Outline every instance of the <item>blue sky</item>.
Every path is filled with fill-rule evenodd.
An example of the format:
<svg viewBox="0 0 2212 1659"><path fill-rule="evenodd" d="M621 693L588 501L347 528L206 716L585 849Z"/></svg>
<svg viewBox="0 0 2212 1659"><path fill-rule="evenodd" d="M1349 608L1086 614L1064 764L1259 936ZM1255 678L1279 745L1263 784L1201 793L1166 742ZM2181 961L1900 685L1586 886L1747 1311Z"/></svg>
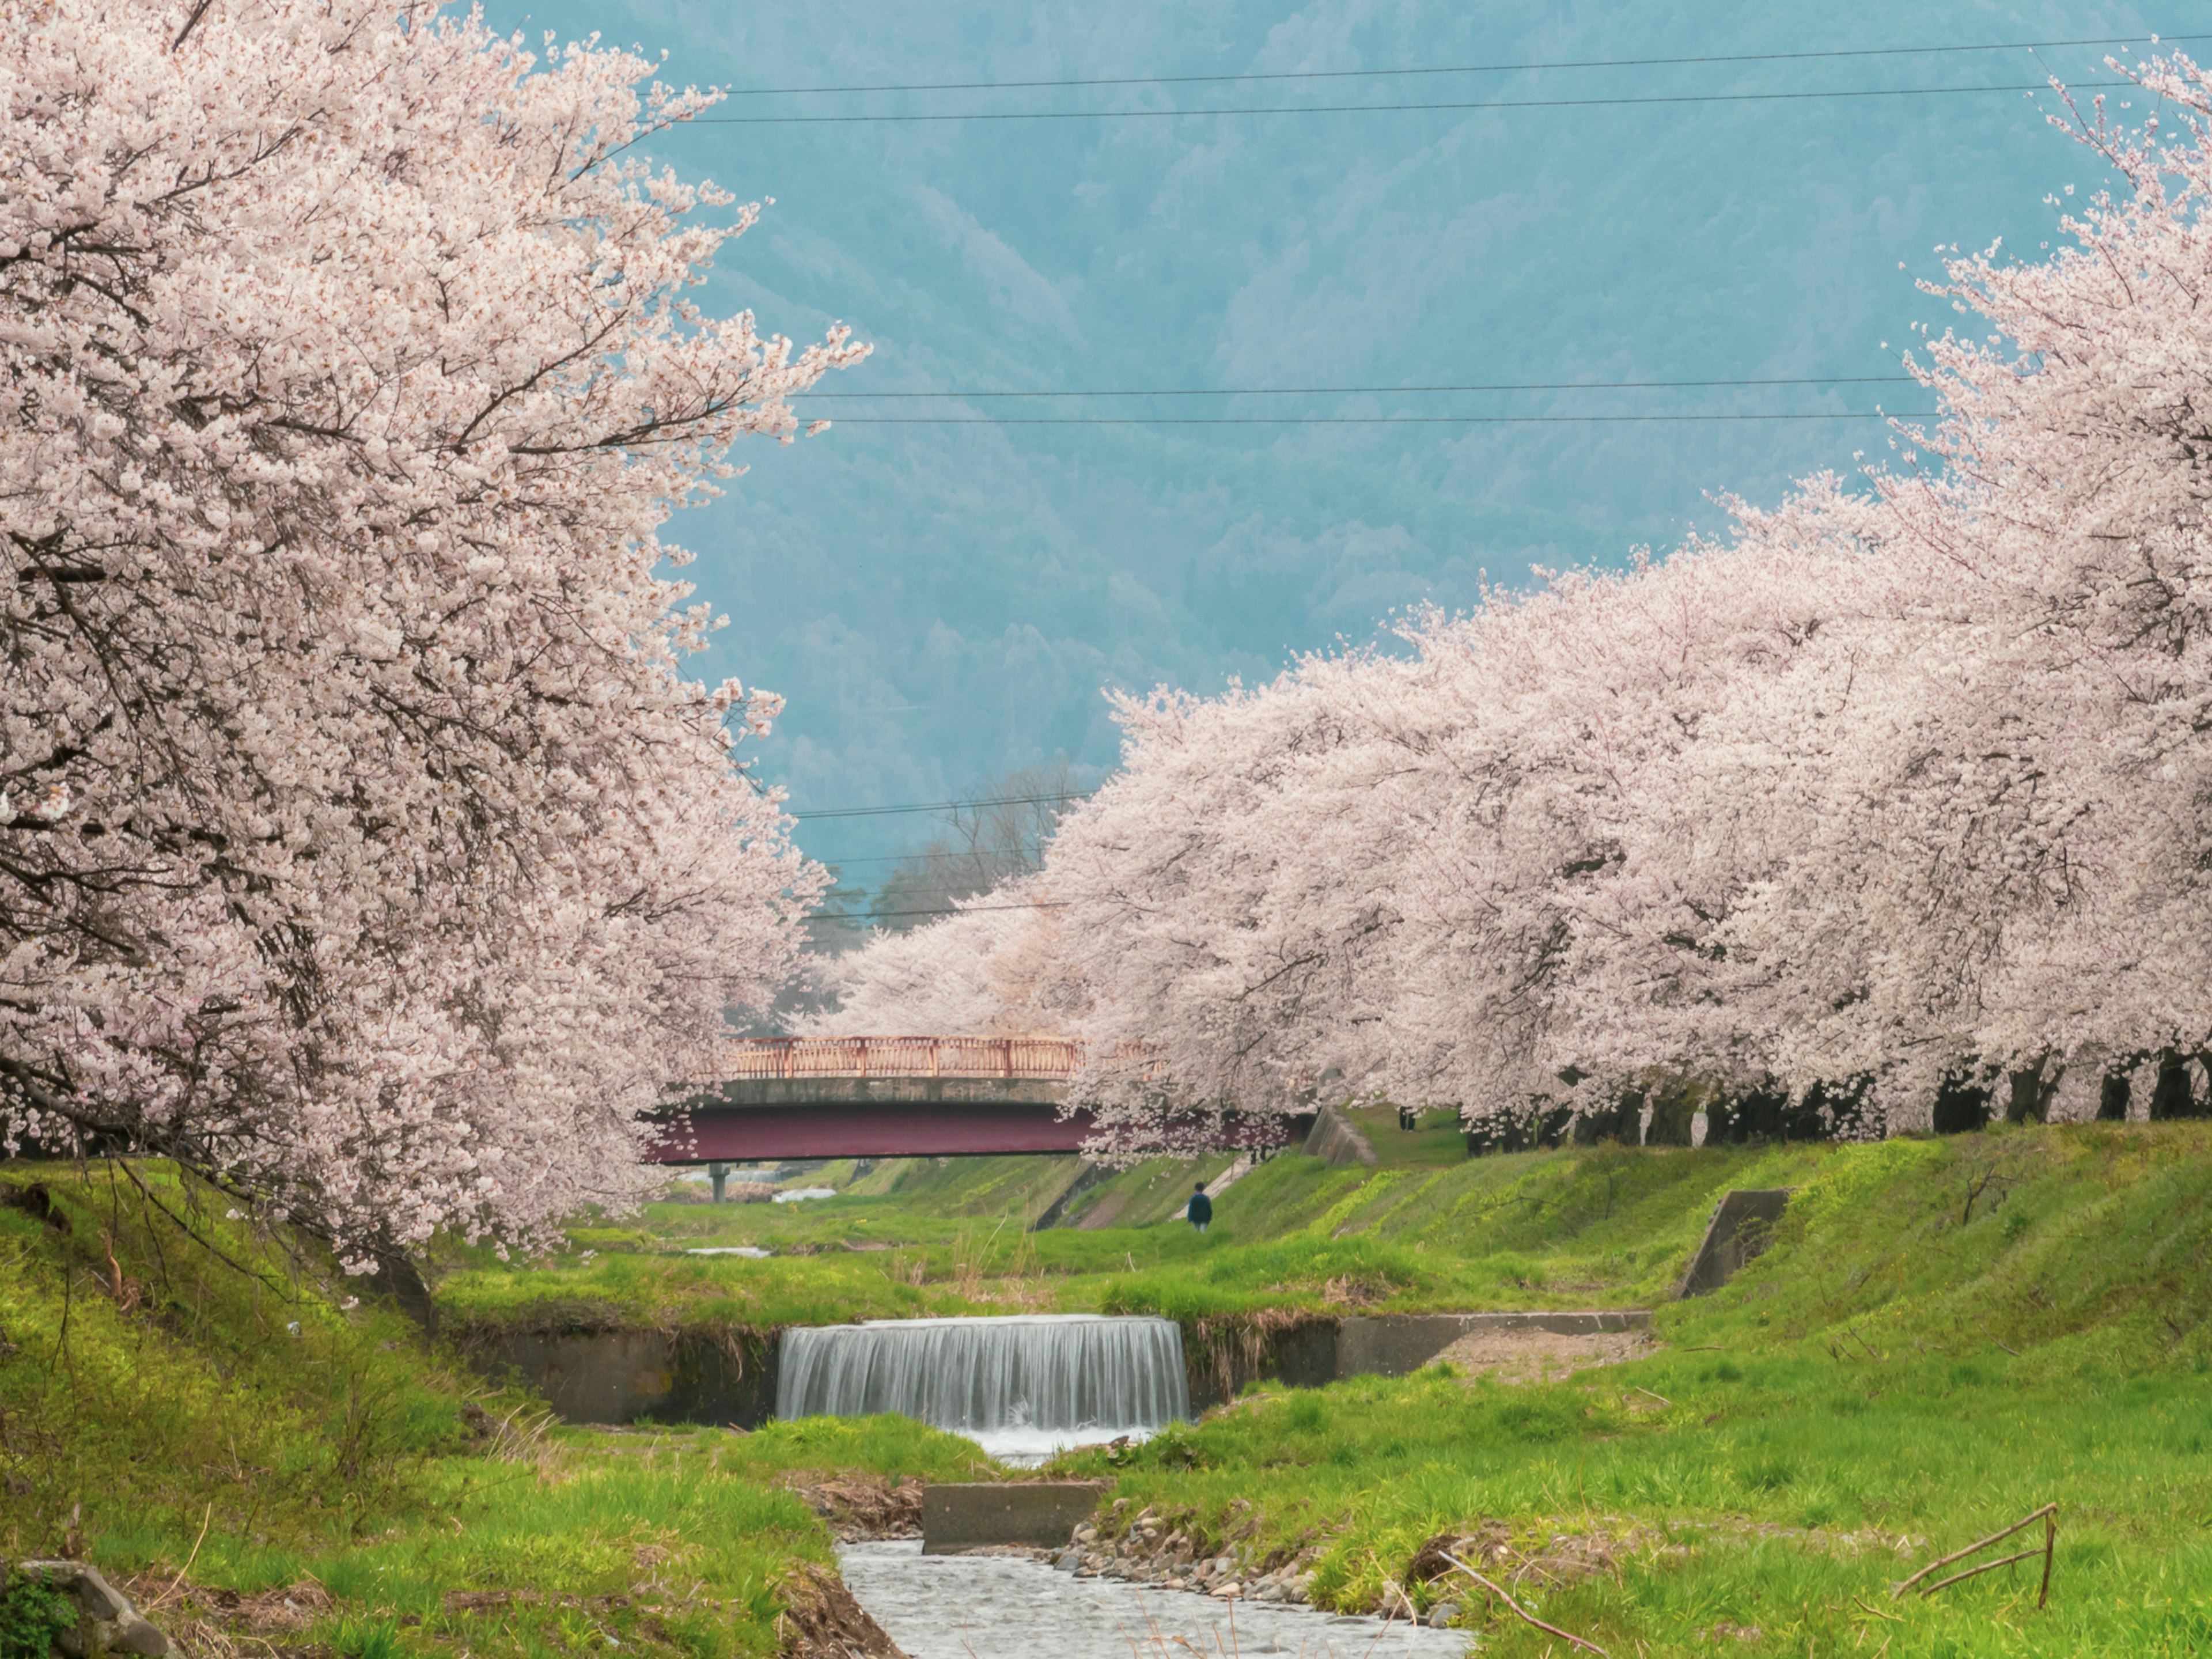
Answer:
<svg viewBox="0 0 2212 1659"><path fill-rule="evenodd" d="M726 258L706 301L805 340L842 318L876 348L836 392L1358 387L1883 374L1913 322L1950 319L1913 282L1938 271L1936 244L2035 250L2053 234L2049 193L2100 175L2042 117L2052 100L1999 92L1972 95L1230 117L705 125L659 140L655 155L775 207ZM1481 579L1520 585L1533 567L1614 562L1719 521L1714 494L1775 499L1796 477L1886 447L1878 421L1277 427L862 425L856 416L1831 413L1919 406L1912 386L1835 386L1051 402L823 400L801 411L842 418L833 432L786 451L763 444L727 500L677 520L700 590L732 617L698 672L774 687L790 706L759 767L803 809L943 799L1004 769L1065 754L1095 775L1115 754L1100 689L1266 677L1293 653L1373 636L1395 609L1469 604ZM570 0L489 9L493 22L668 50L670 80L753 88L1383 69L1839 50L2123 35L2189 27L2186 9L2022 3L1438 4L1436 0L1011 5ZM734 98L723 116L1216 108L2002 85L2099 76L2102 49L1315 80ZM885 817L805 825L801 843L832 860L892 854L928 833L927 820Z"/></svg>

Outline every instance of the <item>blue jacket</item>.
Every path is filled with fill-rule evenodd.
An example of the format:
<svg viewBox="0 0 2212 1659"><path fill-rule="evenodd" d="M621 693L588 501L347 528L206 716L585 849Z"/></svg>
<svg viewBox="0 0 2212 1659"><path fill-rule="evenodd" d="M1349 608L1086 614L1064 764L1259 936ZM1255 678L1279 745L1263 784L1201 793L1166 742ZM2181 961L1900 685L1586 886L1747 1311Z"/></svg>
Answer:
<svg viewBox="0 0 2212 1659"><path fill-rule="evenodd" d="M1189 1201L1186 1218L1192 1223L1210 1223L1212 1212L1212 1201L1203 1191L1194 1193Z"/></svg>

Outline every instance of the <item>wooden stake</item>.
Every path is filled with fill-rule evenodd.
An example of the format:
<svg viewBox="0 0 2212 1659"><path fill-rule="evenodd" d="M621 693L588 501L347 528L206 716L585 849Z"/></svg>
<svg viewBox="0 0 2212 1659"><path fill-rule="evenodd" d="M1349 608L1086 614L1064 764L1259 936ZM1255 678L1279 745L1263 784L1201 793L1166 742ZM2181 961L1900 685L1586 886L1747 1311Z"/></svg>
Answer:
<svg viewBox="0 0 2212 1659"><path fill-rule="evenodd" d="M2008 1565L2045 1553L2042 1547L2036 1547L1982 1564L1923 1587L1920 1594L1925 1596L1949 1585L2002 1566Z"/></svg>
<svg viewBox="0 0 2212 1659"><path fill-rule="evenodd" d="M2038 1602L2039 1611L2046 1607L2055 1552L2056 1505L2052 1504L2046 1516L2046 1539L2044 1569Z"/></svg>
<svg viewBox="0 0 2212 1659"><path fill-rule="evenodd" d="M1928 1576L1953 1563L1964 1559L2025 1528L2037 1520L2055 1517L2058 1505L2054 1502L2040 1508L2018 1522L1930 1564L1892 1589L1893 1599L1897 1599Z"/></svg>

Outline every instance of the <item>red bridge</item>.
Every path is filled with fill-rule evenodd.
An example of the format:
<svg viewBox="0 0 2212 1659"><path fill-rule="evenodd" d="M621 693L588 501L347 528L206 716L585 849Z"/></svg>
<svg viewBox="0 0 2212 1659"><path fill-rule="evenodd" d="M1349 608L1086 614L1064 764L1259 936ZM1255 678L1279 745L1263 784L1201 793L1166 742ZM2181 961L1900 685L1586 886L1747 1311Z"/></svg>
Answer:
<svg viewBox="0 0 2212 1659"><path fill-rule="evenodd" d="M733 1040L726 1048L721 1079L669 1119L664 1137L647 1156L662 1164L739 1163L788 1158L1058 1153L1079 1152L1093 1132L1091 1115L1083 1109L1064 1109L1083 1055L1082 1045L1058 1039L903 1036ZM1231 1132L1233 1140L1272 1139L1256 1124L1252 1137Z"/></svg>

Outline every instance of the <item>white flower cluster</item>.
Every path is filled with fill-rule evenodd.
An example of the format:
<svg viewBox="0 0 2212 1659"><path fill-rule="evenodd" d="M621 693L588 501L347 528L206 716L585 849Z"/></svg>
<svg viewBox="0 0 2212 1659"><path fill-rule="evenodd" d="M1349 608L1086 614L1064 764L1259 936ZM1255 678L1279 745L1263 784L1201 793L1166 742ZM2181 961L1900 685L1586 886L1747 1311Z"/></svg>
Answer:
<svg viewBox="0 0 2212 1659"><path fill-rule="evenodd" d="M861 354L842 329L807 349L698 313L686 295L754 210L697 219L731 198L628 159L636 138L713 100L651 83L653 64L589 46L535 59L520 43L410 0L239 0L187 11L116 0L46 0L0 27L0 1136L167 1153L233 1193L325 1231L357 1261L450 1226L526 1243L579 1203L633 1195L640 1115L705 1064L727 1005L763 1001L787 973L820 876L787 846L787 819L732 765L725 715L763 731L773 699L687 683L678 667L712 621L660 572L665 515L710 490L734 439L794 430L786 398Z"/></svg>
<svg viewBox="0 0 2212 1659"><path fill-rule="evenodd" d="M2136 72L2166 111L2161 131L2128 136L2094 114L2069 125L2130 187L2063 220L2069 245L2042 263L1959 258L1928 291L1980 320L1972 331L1929 337L1909 365L1948 413L1853 489L1819 477L1776 512L1736 505L1734 536L1620 573L1558 574L1531 596L1492 595L1475 615L1413 620L1399 652L1317 655L1257 690L1121 700L1122 770L1060 826L1036 885L1068 1032L1134 1061L1093 1065L1110 1135L1127 1146L1169 1135L1176 1107L1223 1100L1287 1109L1318 1079L1488 1121L1599 1109L1668 1079L1739 1091L1849 1085L1869 1108L1858 1133L1923 1127L1946 1078L1992 1085L2001 1110L2094 1115L2109 1074L2201 1096L2212 1021L2212 84L2178 58ZM975 943L966 918L875 948L927 987L933 938L948 959Z"/></svg>

